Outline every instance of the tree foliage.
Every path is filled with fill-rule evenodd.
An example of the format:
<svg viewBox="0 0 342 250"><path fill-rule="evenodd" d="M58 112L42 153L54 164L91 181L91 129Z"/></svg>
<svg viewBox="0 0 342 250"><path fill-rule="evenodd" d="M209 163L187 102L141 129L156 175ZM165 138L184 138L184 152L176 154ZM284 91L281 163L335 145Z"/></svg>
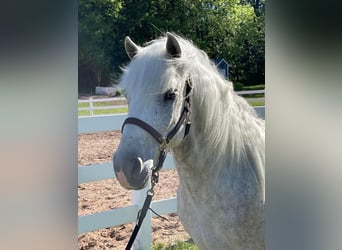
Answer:
<svg viewBox="0 0 342 250"><path fill-rule="evenodd" d="M164 32L169 31L175 32L193 41L198 47L207 52L210 58L224 58L230 65L230 72L231 80L249 84L264 83L264 8L265 4L264 0L175 0L171 1L167 0L80 0L79 5L79 62L80 68L79 85L84 86L93 86L97 85L96 73L100 73L101 77L100 85L110 84L120 72L119 66L126 64L128 59L124 51L123 44L124 36L129 35L139 44L161 36ZM85 84L85 82L93 82L93 85Z"/></svg>
<svg viewBox="0 0 342 250"><path fill-rule="evenodd" d="M120 16L120 11L122 7L122 2L115 0L80 0L79 5L79 86L80 90L92 88L101 83L105 85L111 81L111 73L113 70L113 64L115 59L113 56L114 45L113 43L116 39L115 31L117 27L117 21Z"/></svg>

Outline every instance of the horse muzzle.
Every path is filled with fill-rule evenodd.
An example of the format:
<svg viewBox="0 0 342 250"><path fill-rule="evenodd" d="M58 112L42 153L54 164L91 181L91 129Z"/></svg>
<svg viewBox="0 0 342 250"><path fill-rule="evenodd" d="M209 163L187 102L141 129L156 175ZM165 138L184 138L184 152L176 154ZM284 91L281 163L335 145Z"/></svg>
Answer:
<svg viewBox="0 0 342 250"><path fill-rule="evenodd" d="M113 158L113 163L115 175L119 182L124 188L137 190L142 189L147 185L149 178L151 174L151 169L153 165L153 160L148 160L144 162L140 157L130 157L126 155L121 155L116 153Z"/></svg>

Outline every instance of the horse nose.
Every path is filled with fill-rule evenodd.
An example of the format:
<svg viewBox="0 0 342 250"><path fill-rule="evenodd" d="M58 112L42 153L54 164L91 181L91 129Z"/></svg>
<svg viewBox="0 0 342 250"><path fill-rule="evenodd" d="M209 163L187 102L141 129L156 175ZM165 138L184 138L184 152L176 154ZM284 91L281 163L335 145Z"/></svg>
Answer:
<svg viewBox="0 0 342 250"><path fill-rule="evenodd" d="M144 164L141 158L137 157L131 157L123 155L116 153L114 156L113 161L114 171L117 178L119 182L124 188L129 189L134 189L136 190L144 188L146 186L149 175L149 169Z"/></svg>

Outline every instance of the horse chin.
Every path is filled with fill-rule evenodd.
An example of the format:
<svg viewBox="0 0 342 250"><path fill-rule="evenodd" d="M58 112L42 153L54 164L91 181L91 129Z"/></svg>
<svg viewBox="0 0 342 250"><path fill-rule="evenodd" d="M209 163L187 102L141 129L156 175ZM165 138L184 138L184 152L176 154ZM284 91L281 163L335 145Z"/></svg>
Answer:
<svg viewBox="0 0 342 250"><path fill-rule="evenodd" d="M147 184L150 176L152 165L153 167L153 160L150 160L143 162L140 156L137 160L137 162L138 166L134 168L134 170L127 173L125 173L125 171L121 169L119 172L115 171L116 176L121 186L122 186L127 189L132 190L138 190L143 189Z"/></svg>

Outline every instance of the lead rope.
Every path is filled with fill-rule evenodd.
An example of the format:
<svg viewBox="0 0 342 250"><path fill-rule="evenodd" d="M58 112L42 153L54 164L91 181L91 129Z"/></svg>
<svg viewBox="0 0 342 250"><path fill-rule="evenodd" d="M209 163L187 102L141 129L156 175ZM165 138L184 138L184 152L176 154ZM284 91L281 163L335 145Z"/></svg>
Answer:
<svg viewBox="0 0 342 250"><path fill-rule="evenodd" d="M158 183L159 179L159 171L161 168L165 160L167 154L166 151L166 146L162 148L161 147L160 156L159 154L158 164L152 169L151 180L151 188L147 191L147 195L145 199L144 204L141 210L139 210L137 217L137 221L135 227L128 243L125 249L130 250L136 238L144 219L146 216L148 209L149 209L160 217L167 220L166 218L161 216L154 212L150 207L151 202L154 195L154 188L157 183Z"/></svg>

